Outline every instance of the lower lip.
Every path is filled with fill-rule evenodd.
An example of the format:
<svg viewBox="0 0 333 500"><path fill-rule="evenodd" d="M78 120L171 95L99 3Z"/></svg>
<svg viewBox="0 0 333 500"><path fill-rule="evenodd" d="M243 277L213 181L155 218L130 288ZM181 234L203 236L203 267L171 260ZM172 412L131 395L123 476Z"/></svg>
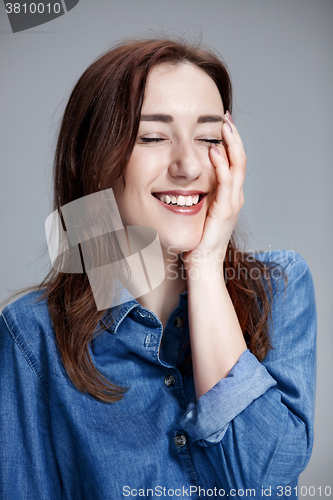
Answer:
<svg viewBox="0 0 333 500"><path fill-rule="evenodd" d="M182 206L168 205L160 200L158 198L154 197L163 207L172 212L175 213L182 215L194 215L198 213L201 209L203 206L204 201L206 197L206 195L204 195L200 202L198 204L191 206L185 207L187 206Z"/></svg>

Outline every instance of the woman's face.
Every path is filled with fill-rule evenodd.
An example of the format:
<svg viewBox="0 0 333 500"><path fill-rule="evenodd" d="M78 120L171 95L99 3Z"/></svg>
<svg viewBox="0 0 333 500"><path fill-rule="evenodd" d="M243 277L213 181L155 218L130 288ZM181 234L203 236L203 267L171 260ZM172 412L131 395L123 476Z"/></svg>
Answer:
<svg viewBox="0 0 333 500"><path fill-rule="evenodd" d="M213 140L222 155L227 156L221 141L221 128L223 123L224 109L219 92L213 80L202 70L190 63L183 63L175 65L162 64L155 67L150 73L147 84L137 139L125 172L125 191L120 178L112 185L124 226L140 225L152 227L158 232L163 252L179 253L196 248L201 239L208 210L216 192L216 175L208 153Z"/></svg>

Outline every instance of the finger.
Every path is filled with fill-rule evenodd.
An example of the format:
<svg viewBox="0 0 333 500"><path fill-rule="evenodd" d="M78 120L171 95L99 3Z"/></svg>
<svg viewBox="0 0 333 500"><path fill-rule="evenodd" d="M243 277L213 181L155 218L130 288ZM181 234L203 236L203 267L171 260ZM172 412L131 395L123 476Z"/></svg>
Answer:
<svg viewBox="0 0 333 500"><path fill-rule="evenodd" d="M226 120L230 123L232 131L235 135L235 136L241 145L242 145L242 140L240 136L240 135L231 115L228 110L227 110L225 114L225 120Z"/></svg>
<svg viewBox="0 0 333 500"><path fill-rule="evenodd" d="M237 167L237 169L242 171L245 176L246 162L246 157L242 141L235 125L228 120L228 116L226 113L225 117L225 121L222 127L222 136L227 148L227 152L230 164L230 169L234 171L233 167Z"/></svg>
<svg viewBox="0 0 333 500"><path fill-rule="evenodd" d="M226 160L223 156L221 156L216 146L212 146L211 159L215 169L218 185L218 190L216 196L216 201L221 210L226 214L231 215L239 212L239 211L243 205L244 201L243 189L244 177L242 170L237 168L230 169Z"/></svg>
<svg viewBox="0 0 333 500"><path fill-rule="evenodd" d="M241 191L242 191L246 173L246 156L241 138L236 127L232 121L231 115L227 112L225 115L225 122L222 128L222 134L227 145L227 149L230 165L230 170L232 173L234 181L234 189L233 200L241 200L243 206L242 196Z"/></svg>
<svg viewBox="0 0 333 500"><path fill-rule="evenodd" d="M221 210L227 216L228 216L230 209L233 192L233 177L231 171L230 173L229 165L225 158L219 152L215 145L209 150L211 161L215 169L216 176L217 182L217 188L215 200L217 204L214 208L214 201L212 205L213 211L217 210Z"/></svg>

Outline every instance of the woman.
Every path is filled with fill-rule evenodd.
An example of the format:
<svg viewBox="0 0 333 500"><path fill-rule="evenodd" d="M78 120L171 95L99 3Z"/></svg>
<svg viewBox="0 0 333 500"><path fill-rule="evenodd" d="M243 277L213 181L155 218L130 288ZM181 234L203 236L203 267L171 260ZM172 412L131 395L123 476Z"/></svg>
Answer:
<svg viewBox="0 0 333 500"><path fill-rule="evenodd" d="M238 131L231 118L231 82L225 65L211 51L171 39L133 40L120 44L93 63L80 78L70 97L61 126L55 160L55 208L67 230L66 208L72 202L112 189L124 228L147 226L157 231L166 274L162 283L139 297L130 297L105 311L97 306L88 270L107 261L97 250L106 246L96 237L88 249L82 244L90 238L84 236L78 246L83 271L65 272L66 267L56 267L37 290L5 308L1 320L1 412L2 446L1 483L3 498L76 499L115 499L138 496L192 498L257 496L275 498L297 498L297 478L307 465L312 450L316 319L312 278L306 263L299 255L281 251L251 255L238 251L233 231L244 200L243 192L246 158ZM117 242L107 245L108 259L119 260ZM86 256L98 259L85 270ZM119 275L112 280L119 285Z"/></svg>

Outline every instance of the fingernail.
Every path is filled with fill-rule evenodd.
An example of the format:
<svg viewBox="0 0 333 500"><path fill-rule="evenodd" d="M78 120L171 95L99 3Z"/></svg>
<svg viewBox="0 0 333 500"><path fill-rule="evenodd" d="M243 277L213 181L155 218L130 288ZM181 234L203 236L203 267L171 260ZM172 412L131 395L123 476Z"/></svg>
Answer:
<svg viewBox="0 0 333 500"><path fill-rule="evenodd" d="M219 155L220 155L220 153L217 147L213 142L212 145L213 146L211 146L214 151Z"/></svg>
<svg viewBox="0 0 333 500"><path fill-rule="evenodd" d="M225 123L229 129L232 134L233 132L232 127L228 119L226 117L225 122Z"/></svg>
<svg viewBox="0 0 333 500"><path fill-rule="evenodd" d="M226 115L228 119L231 124L234 124L232 117L229 111L227 109L226 114Z"/></svg>

